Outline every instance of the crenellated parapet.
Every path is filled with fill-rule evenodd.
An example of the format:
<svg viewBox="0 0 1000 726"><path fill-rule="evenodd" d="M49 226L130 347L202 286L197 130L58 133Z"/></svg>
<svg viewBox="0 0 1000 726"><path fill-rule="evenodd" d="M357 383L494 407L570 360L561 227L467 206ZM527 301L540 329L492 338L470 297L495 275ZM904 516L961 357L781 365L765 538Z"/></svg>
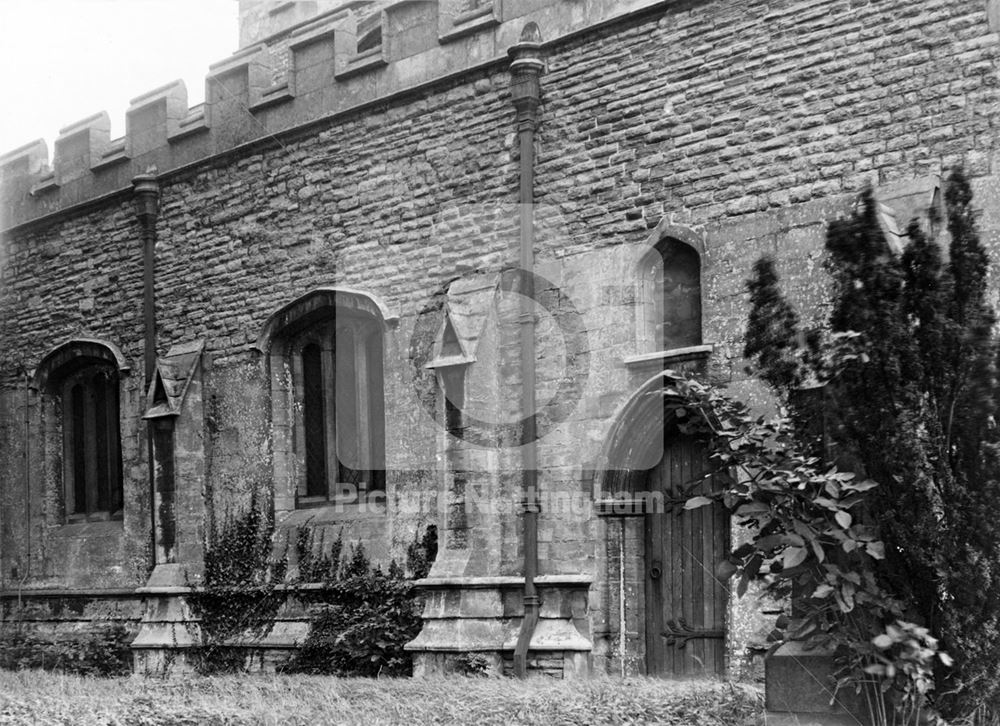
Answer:
<svg viewBox="0 0 1000 726"><path fill-rule="evenodd" d="M210 67L205 83L205 103L188 107L185 83L178 80L133 98L126 113L125 136L111 140L108 113L100 112L61 129L50 164L45 141L38 140L0 156L0 226L5 229L129 188L133 177L154 165L162 175L251 142L288 132L306 124L349 111L440 79L502 61L528 21L538 22L547 41L641 10L668 3L651 0L352 0L263 38ZM280 11L289 3L269 3Z"/></svg>

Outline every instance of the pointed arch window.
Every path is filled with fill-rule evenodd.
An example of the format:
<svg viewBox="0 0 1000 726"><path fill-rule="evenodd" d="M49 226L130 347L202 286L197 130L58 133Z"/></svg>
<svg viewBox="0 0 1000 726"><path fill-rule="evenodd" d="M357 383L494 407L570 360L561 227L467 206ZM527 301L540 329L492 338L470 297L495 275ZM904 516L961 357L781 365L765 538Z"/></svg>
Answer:
<svg viewBox="0 0 1000 726"><path fill-rule="evenodd" d="M292 339L289 348L295 408L299 413L295 422L295 453L299 463L296 487L298 505L322 503L339 497L385 490L384 444L384 405L381 326L371 316L339 313L334 309Z"/></svg>
<svg viewBox="0 0 1000 726"><path fill-rule="evenodd" d="M118 379L117 371L107 363L88 366L64 379L61 389L66 514L69 519L86 518L102 519L120 515L122 506L122 482Z"/></svg>
<svg viewBox="0 0 1000 726"><path fill-rule="evenodd" d="M80 340L67 343L46 356L36 371L36 385L43 394L45 437L56 446L46 449L47 466L62 481L61 494L66 522L97 521L123 518L123 484L120 400L121 375L128 370L118 350L97 341Z"/></svg>
<svg viewBox="0 0 1000 726"><path fill-rule="evenodd" d="M659 351L693 347L702 345L701 262L698 252L692 247L676 239L667 237L643 258L640 268L640 336L647 351Z"/></svg>
<svg viewBox="0 0 1000 726"><path fill-rule="evenodd" d="M385 461L385 414L383 356L386 315L384 305L365 293L338 288L319 288L284 307L270 317L258 339L257 348L268 353L270 361L276 509L281 511L330 503L380 503L386 487Z"/></svg>

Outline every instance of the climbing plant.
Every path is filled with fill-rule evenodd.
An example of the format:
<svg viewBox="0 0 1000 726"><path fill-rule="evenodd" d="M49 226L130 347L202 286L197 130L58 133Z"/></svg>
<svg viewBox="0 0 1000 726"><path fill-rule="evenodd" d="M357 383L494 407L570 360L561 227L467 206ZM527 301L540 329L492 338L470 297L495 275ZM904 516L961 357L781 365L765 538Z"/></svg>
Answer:
<svg viewBox="0 0 1000 726"><path fill-rule="evenodd" d="M392 560L385 571L371 564L363 546L357 542L344 557L344 545L341 533L328 547L317 536L317 530L307 525L293 529L283 554L275 556L274 522L253 495L247 508L223 518L219 526L210 521L205 553L204 575L200 582L192 583L188 599L199 626L200 644L194 651L194 667L203 674L234 672L248 669L255 644L272 630L278 611L291 597L308 605L311 634L283 667L286 672L333 673L344 675L399 675L409 673L410 659L402 647L419 633L421 601L412 581L426 575L437 553L437 530L432 524L407 547L407 573ZM290 558L296 565L289 569Z"/></svg>
<svg viewBox="0 0 1000 726"><path fill-rule="evenodd" d="M199 672L207 674L239 671L248 667L249 644L267 634L273 626L275 616L285 597L278 587L284 579L286 560L272 557L273 520L253 495L246 509L223 519L222 524L211 526L205 549L203 580L199 583L189 583L192 589L188 601L199 625L200 646L194 650L194 665Z"/></svg>
<svg viewBox="0 0 1000 726"><path fill-rule="evenodd" d="M407 569L411 577L393 560L385 571L371 564L361 543L354 545L343 561L326 558L333 566L326 565L320 570L327 575L321 590L313 590L300 596L311 601L311 628L308 637L284 668L284 672L330 674L348 676L409 675L412 661L404 649L405 644L417 636L421 627L420 610L422 603L412 580L426 575L437 551L436 527L430 526L408 546ZM339 554L341 546L339 537L333 548Z"/></svg>

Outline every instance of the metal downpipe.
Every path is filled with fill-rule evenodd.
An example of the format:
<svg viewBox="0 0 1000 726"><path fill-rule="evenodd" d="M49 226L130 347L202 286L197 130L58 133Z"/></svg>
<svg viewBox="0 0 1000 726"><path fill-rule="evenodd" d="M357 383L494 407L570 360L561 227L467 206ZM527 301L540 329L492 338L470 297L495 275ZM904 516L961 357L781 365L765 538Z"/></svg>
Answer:
<svg viewBox="0 0 1000 726"><path fill-rule="evenodd" d="M156 223L159 212L160 189L154 166L144 174L137 175L132 181L135 212L139 224L143 249L143 308L144 330L144 388L139 397L149 388L155 374L157 342L156 338L155 291L155 267ZM147 421L146 428L151 536L152 567L156 565L156 534L155 489L152 422Z"/></svg>
<svg viewBox="0 0 1000 726"><path fill-rule="evenodd" d="M517 114L520 156L519 176L521 309L519 318L520 332L521 404L522 427L521 440L523 554L524 593L523 598L524 614L513 657L515 675L520 678L527 677L528 652L539 614L539 600L535 584L538 567L537 435L535 390L536 382L535 358L534 265L534 137L539 115L540 99L540 77L545 68L541 57L541 36L537 25L532 22L525 26L518 44L509 49L512 98Z"/></svg>

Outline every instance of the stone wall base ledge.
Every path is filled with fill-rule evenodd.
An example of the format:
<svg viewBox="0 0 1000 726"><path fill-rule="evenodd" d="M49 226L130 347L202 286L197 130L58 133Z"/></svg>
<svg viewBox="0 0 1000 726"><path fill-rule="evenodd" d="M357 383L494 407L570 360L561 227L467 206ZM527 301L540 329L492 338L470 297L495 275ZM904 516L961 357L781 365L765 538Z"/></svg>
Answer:
<svg viewBox="0 0 1000 726"><path fill-rule="evenodd" d="M765 721L768 726L859 726L858 720L851 715L821 714L802 714L765 711Z"/></svg>
<svg viewBox="0 0 1000 726"><path fill-rule="evenodd" d="M462 577L432 577L416 580L414 584L418 587L423 589L474 588L498 588L523 587L525 578L518 576ZM557 587L564 586L589 586L594 580L590 575L544 575L534 578L536 586Z"/></svg>

